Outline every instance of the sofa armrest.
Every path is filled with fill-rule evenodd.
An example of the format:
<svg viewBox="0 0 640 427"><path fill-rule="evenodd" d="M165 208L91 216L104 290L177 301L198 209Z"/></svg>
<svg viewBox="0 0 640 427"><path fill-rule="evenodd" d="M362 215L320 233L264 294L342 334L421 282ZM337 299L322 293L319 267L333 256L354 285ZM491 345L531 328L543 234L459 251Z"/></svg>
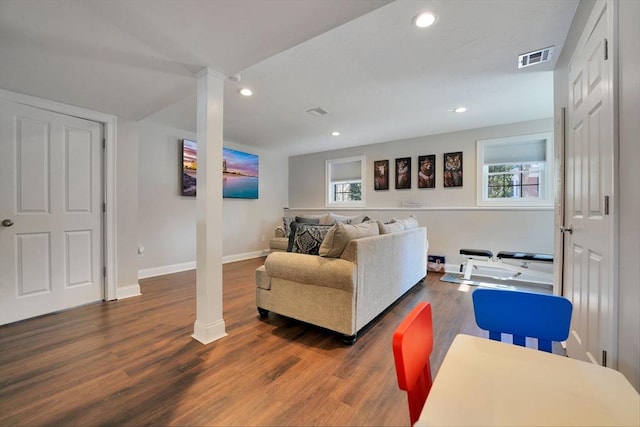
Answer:
<svg viewBox="0 0 640 427"><path fill-rule="evenodd" d="M350 292L354 292L354 285L356 282L356 266L351 262L342 259L334 258L324 258L319 256L285 252L274 252L267 257L264 264L266 272L269 278L277 278L286 280L304 285L313 285L334 288Z"/></svg>

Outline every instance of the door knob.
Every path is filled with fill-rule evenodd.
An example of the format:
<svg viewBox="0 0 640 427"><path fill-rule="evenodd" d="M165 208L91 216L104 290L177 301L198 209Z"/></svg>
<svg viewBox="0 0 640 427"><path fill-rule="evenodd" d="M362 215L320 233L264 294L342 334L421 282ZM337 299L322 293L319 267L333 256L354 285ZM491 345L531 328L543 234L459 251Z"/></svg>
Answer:
<svg viewBox="0 0 640 427"><path fill-rule="evenodd" d="M5 219L2 221L2 225L5 227L9 227L13 225L14 224L12 220L10 219Z"/></svg>
<svg viewBox="0 0 640 427"><path fill-rule="evenodd" d="M571 225L567 227L561 226L559 227L561 232L563 233L567 232L572 235L573 231L572 225Z"/></svg>

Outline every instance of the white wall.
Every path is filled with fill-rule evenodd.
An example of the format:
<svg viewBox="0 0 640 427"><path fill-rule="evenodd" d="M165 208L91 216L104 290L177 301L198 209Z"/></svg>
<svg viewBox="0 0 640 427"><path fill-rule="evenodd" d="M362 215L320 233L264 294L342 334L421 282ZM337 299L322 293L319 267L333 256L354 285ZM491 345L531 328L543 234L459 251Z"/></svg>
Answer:
<svg viewBox="0 0 640 427"><path fill-rule="evenodd" d="M182 161L181 142L183 138L196 139L195 133L167 127L152 122L142 121L140 125L138 175L138 246L144 247L144 255L138 256L139 277L144 277L195 268L196 250L195 221L196 209L195 198L181 196L181 173ZM283 156L230 142L224 142L226 147L259 155L259 199L254 200L236 199L223 199L224 219L223 254L225 262L259 256L268 248L268 239L273 237L273 230L279 222L283 206L287 205L287 161Z"/></svg>
<svg viewBox="0 0 640 427"><path fill-rule="evenodd" d="M476 201L476 140L553 131L553 118L430 136L292 157L289 160L289 209L284 213L288 216L304 212L339 211L325 208L325 160L360 155L366 155L366 210L359 210L374 219L384 220L393 217L405 217L411 213L416 214L421 224L427 226L431 253L447 256L447 264L458 264L464 259L458 255L461 248L476 248L487 249L497 252L501 250L553 253L553 208L522 208L518 209L478 208ZM400 157L412 157L412 190L395 190L392 178L389 191L373 191L373 161L390 159L390 174L394 172L393 161ZM463 151L463 163L464 185L460 188L444 188L442 182L444 152ZM417 161L418 155L436 154L436 189L417 189ZM401 209L402 201L414 201L424 205L423 210Z"/></svg>
<svg viewBox="0 0 640 427"><path fill-rule="evenodd" d="M116 149L116 200L117 258L116 262L117 268L118 296L130 296L139 294L136 253L137 243L137 228L139 224L138 209L138 156L139 124L118 117Z"/></svg>

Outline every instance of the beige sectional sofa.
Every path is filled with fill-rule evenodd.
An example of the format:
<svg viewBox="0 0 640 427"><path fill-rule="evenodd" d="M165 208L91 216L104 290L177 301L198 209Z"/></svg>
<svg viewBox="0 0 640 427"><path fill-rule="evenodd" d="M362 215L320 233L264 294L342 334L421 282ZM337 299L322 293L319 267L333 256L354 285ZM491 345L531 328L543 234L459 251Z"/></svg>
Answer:
<svg viewBox="0 0 640 427"><path fill-rule="evenodd" d="M286 235L284 228L281 225L275 228L274 237L270 239L269 243L270 251L272 252L283 251L283 252L287 250L288 242L289 239Z"/></svg>
<svg viewBox="0 0 640 427"><path fill-rule="evenodd" d="M269 311L332 330L344 335L346 343L353 343L359 331L425 277L428 245L426 228L414 226L405 230L398 224L386 226L378 222L382 234L350 240L338 258L287 252L273 252L265 259L265 264L256 270L256 305L261 316L267 316Z"/></svg>

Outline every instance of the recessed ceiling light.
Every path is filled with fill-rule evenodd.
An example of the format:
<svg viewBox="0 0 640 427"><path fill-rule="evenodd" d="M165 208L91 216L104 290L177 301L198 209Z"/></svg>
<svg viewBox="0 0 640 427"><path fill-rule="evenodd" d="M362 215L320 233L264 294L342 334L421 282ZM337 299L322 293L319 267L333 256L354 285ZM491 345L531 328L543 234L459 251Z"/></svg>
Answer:
<svg viewBox="0 0 640 427"><path fill-rule="evenodd" d="M242 95L247 97L252 95L252 91L248 88L241 88L240 90L239 88L239 93Z"/></svg>
<svg viewBox="0 0 640 427"><path fill-rule="evenodd" d="M457 107L453 109L453 112L458 113L462 113L467 111L467 108L465 107Z"/></svg>
<svg viewBox="0 0 640 427"><path fill-rule="evenodd" d="M333 136L339 136L340 134L340 132L336 131L334 131L330 134Z"/></svg>
<svg viewBox="0 0 640 427"><path fill-rule="evenodd" d="M432 12L423 12L416 16L413 20L413 24L420 28L425 28L430 26L434 24L437 20L437 15Z"/></svg>

